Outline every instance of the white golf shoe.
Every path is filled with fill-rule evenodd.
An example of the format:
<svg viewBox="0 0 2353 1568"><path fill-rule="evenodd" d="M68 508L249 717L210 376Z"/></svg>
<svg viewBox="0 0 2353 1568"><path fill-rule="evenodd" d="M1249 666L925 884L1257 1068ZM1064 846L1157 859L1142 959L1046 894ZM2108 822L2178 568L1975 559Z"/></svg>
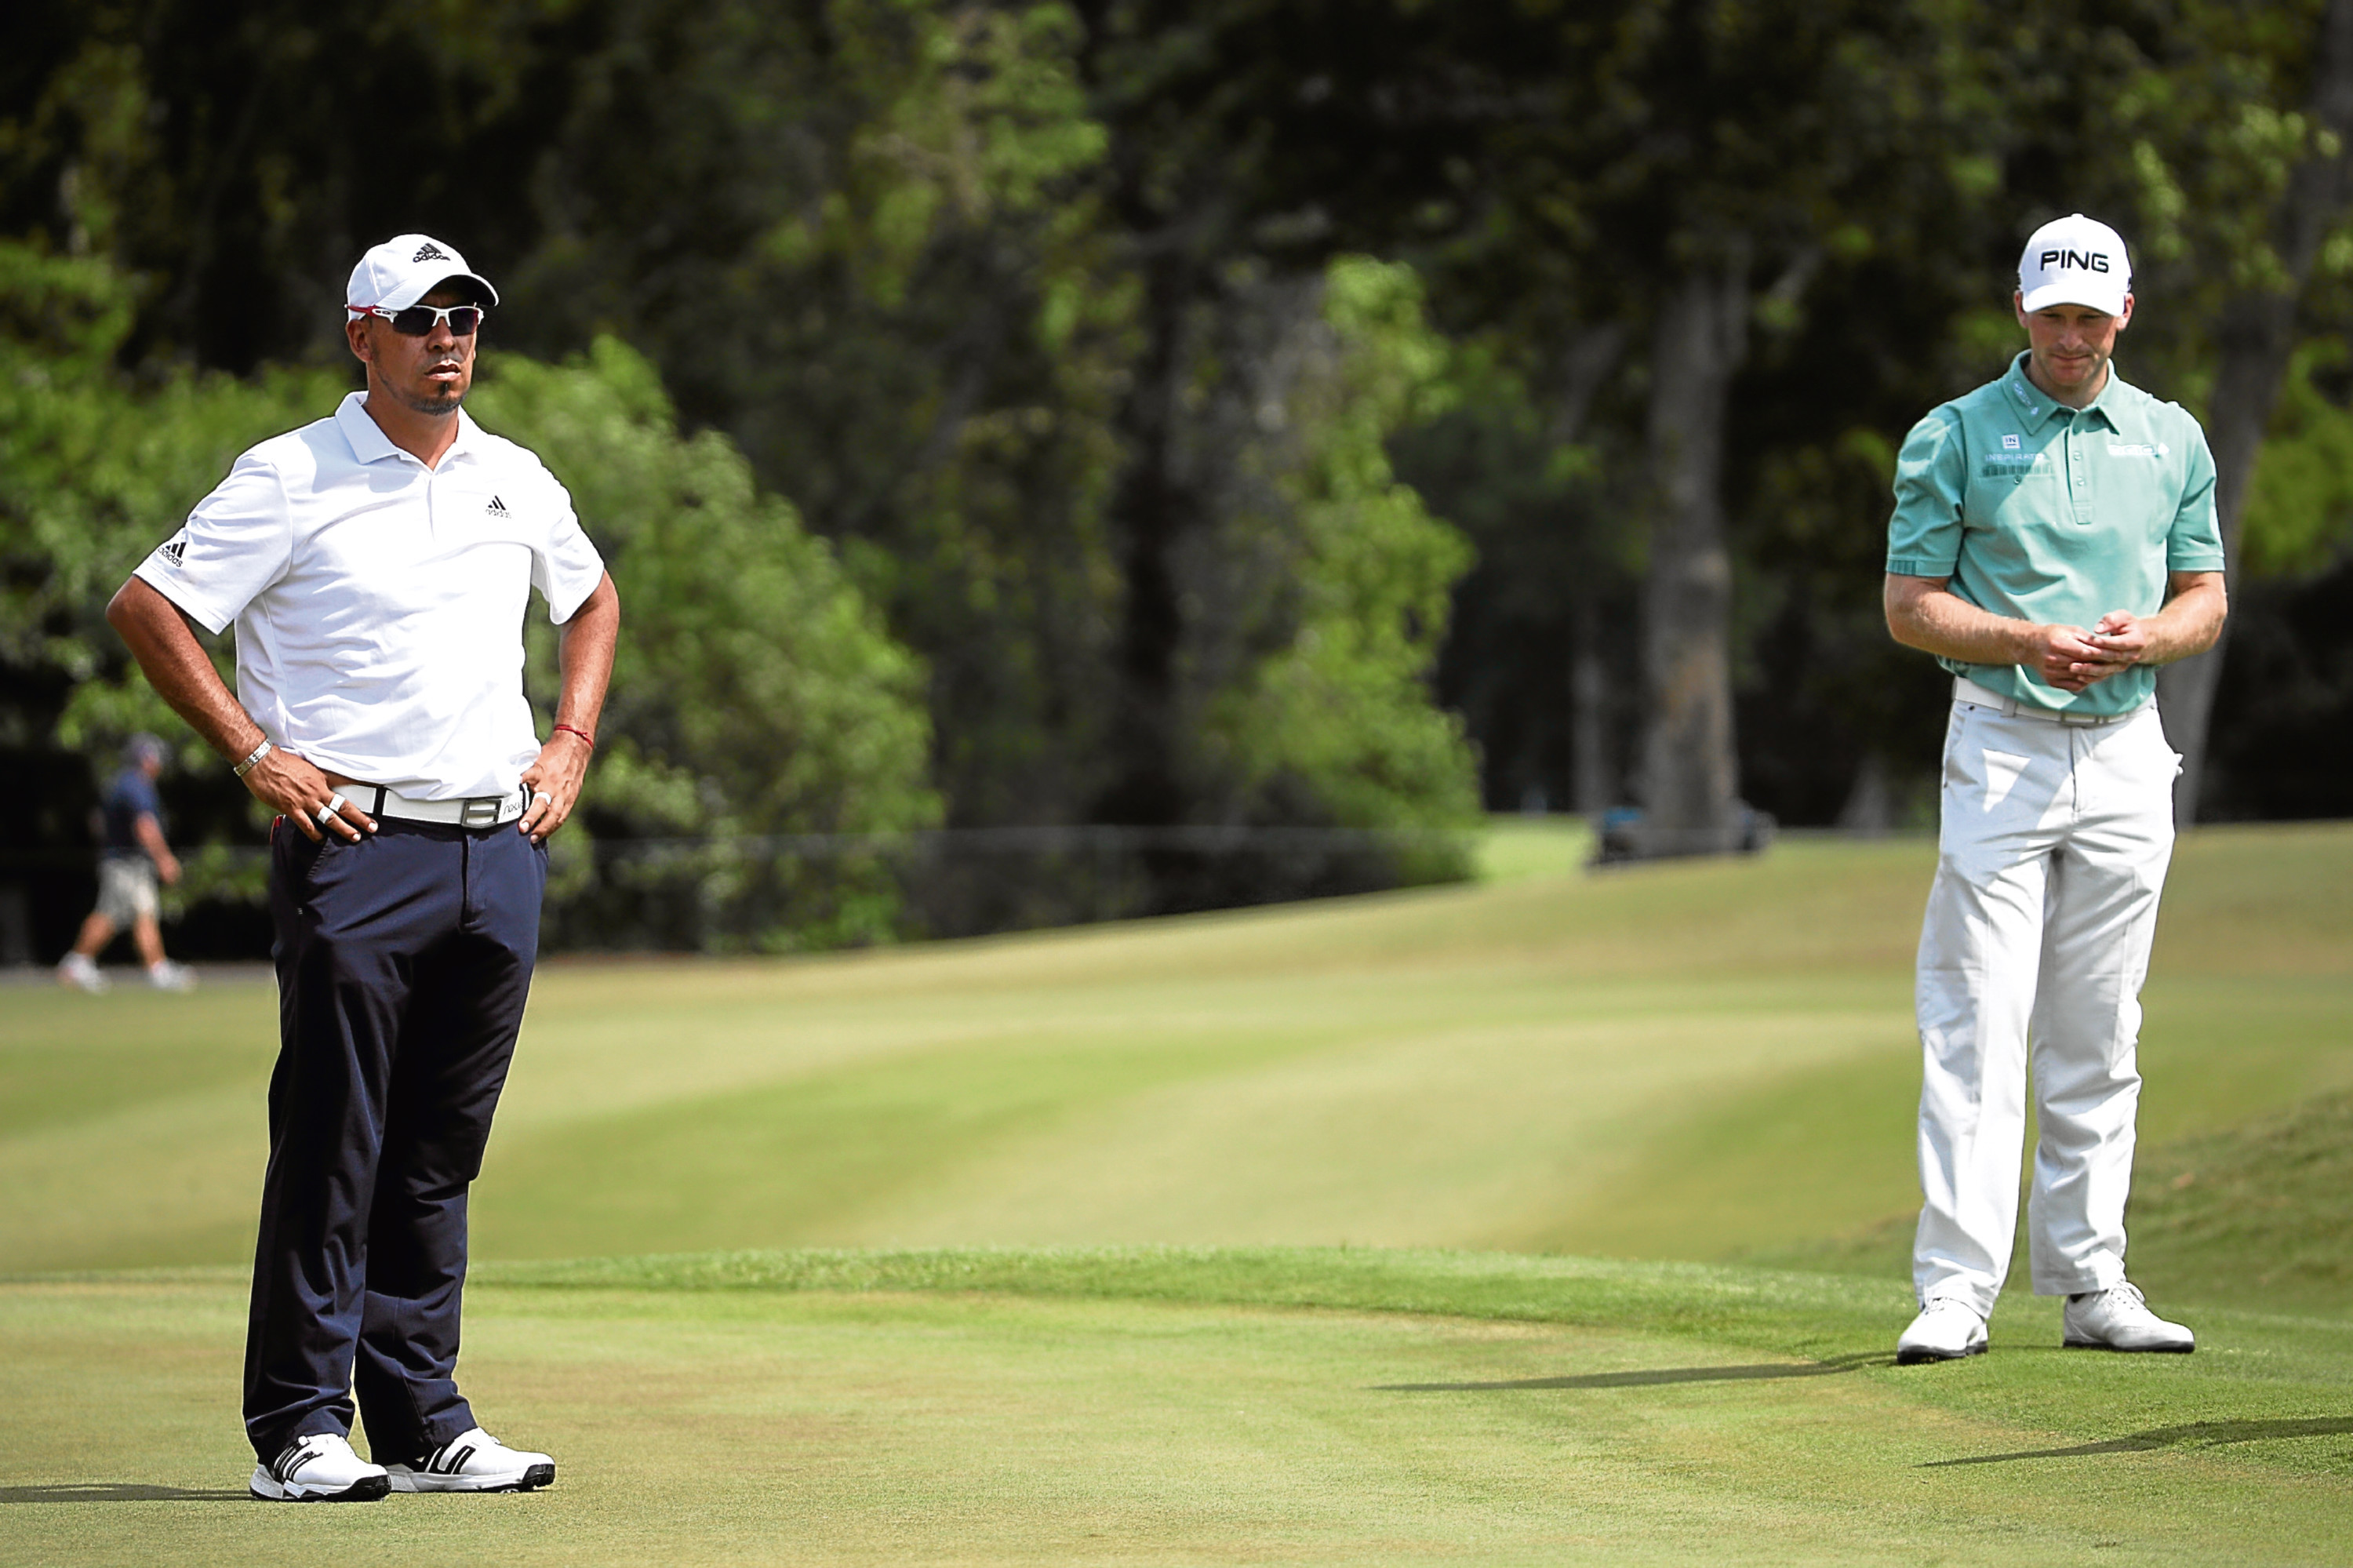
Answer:
<svg viewBox="0 0 2353 1568"><path fill-rule="evenodd" d="M145 970L148 982L152 988L168 991L184 992L195 990L198 980L194 971L187 967L165 959Z"/></svg>
<svg viewBox="0 0 2353 1568"><path fill-rule="evenodd" d="M391 1486L385 1468L360 1458L342 1435L314 1434L298 1437L269 1463L258 1465L249 1482L249 1492L257 1499L301 1502L372 1501L385 1498Z"/></svg>
<svg viewBox="0 0 2353 1568"><path fill-rule="evenodd" d="M1901 1366L1952 1360L1985 1353L1990 1341L1985 1319L1963 1301L1948 1297L1930 1300L1898 1340L1896 1360Z"/></svg>
<svg viewBox="0 0 2353 1568"><path fill-rule="evenodd" d="M69 951L57 965L58 980L60 984L92 994L104 993L109 988L109 982L92 959L78 951Z"/></svg>
<svg viewBox="0 0 2353 1568"><path fill-rule="evenodd" d="M2068 1296L2063 1317L2063 1346L2134 1352L2190 1353L2195 1350L2195 1334L2188 1327L2161 1319L2147 1308L2141 1289L2126 1281L2108 1289Z"/></svg>
<svg viewBox="0 0 2353 1568"><path fill-rule="evenodd" d="M477 1426L418 1459L387 1466L391 1489L404 1493L526 1491L553 1484L555 1478L555 1462L546 1454L513 1450Z"/></svg>

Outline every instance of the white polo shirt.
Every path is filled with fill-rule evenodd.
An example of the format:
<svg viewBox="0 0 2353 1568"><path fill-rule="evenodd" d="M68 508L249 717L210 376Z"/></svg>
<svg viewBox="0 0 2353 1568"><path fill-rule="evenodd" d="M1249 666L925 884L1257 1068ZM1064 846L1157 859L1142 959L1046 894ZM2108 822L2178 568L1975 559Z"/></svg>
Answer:
<svg viewBox="0 0 2353 1568"><path fill-rule="evenodd" d="M352 393L332 417L256 445L135 574L215 634L235 621L238 697L273 741L328 770L427 800L508 794L541 748L522 685L522 620L533 588L546 599L554 622L565 622L601 582L605 564L578 524L567 493L530 450L482 430L461 410L458 437L434 470L393 444Z"/></svg>

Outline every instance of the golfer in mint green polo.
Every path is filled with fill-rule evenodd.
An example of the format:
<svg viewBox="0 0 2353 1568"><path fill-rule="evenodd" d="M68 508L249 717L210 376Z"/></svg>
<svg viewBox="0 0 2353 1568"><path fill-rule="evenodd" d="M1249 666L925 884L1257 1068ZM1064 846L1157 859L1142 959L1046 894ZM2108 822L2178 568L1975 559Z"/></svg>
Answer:
<svg viewBox="0 0 2353 1568"><path fill-rule="evenodd" d="M1899 454L1885 580L1886 619L1896 641L1932 653L1955 678L1944 759L1939 863L1919 945L1916 1004L1924 1062L1918 1150L1925 1202L1914 1249L1919 1315L1897 1342L1900 1363L1978 1354L2010 1262L2030 1073L2040 1129L2029 1203L2030 1265L2036 1293L2065 1296L2064 1344L2117 1351L2192 1351L2193 1333L2154 1314L2126 1277L2124 1218L2136 1136L2139 999L2173 837L2171 789L2179 766L2154 706L2155 666L2211 647L2226 614L2212 461L2196 419L2123 381L2111 356L2134 312L2127 252L2116 231L2078 213L2039 228L2021 253L2014 306L2029 344L2001 377L1928 414Z"/></svg>

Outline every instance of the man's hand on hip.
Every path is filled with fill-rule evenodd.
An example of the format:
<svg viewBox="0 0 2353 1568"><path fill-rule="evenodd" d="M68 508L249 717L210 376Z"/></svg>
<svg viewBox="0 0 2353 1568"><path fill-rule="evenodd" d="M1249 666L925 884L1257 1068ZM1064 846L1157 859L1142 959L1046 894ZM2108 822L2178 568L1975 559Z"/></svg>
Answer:
<svg viewBox="0 0 2353 1568"><path fill-rule="evenodd" d="M522 773L522 783L533 791L533 798L518 826L535 843L543 842L565 823L575 805L586 777L591 753L589 745L566 730L557 730L543 747L534 763Z"/></svg>
<svg viewBox="0 0 2353 1568"><path fill-rule="evenodd" d="M308 838L321 841L324 828L346 842L357 842L364 834L375 832L375 823L328 777L301 755L280 747L270 750L245 775L244 783L252 794L294 822Z"/></svg>

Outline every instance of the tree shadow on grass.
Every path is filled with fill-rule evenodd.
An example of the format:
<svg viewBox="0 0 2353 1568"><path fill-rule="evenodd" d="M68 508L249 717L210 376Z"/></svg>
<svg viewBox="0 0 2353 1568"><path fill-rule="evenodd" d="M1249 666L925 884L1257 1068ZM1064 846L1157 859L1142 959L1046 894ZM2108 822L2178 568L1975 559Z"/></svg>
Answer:
<svg viewBox="0 0 2353 1568"><path fill-rule="evenodd" d="M137 1483L68 1483L44 1486L0 1487L0 1504L164 1501L248 1501L251 1494L246 1489L188 1489Z"/></svg>
<svg viewBox="0 0 2353 1568"><path fill-rule="evenodd" d="M1377 1392L1483 1392L1649 1387L1689 1383L1807 1378L1841 1373L1871 1366L1893 1365L1893 1356L1873 1352L1799 1363L1774 1363L1643 1370L1506 1381L1376 1385Z"/></svg>
<svg viewBox="0 0 2353 1568"><path fill-rule="evenodd" d="M2201 1422L2158 1428L2117 1438L2061 1447L1970 1457L1923 1463L1919 1467L1951 1467L2044 1458L2062 1458L2178 1448L2213 1448L2239 1443L2353 1434L2353 1416Z"/></svg>

